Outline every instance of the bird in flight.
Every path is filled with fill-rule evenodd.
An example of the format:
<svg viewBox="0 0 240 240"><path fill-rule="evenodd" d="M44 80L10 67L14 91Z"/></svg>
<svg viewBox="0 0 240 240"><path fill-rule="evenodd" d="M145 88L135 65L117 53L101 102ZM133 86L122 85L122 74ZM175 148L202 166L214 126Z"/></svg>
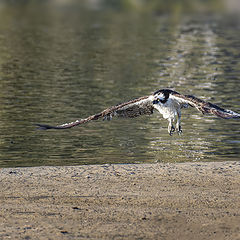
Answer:
<svg viewBox="0 0 240 240"><path fill-rule="evenodd" d="M181 108L194 107L203 114L208 113L213 114L221 118L226 119L240 119L240 114L227 109L224 109L214 104L207 102L196 97L191 95L183 95L175 91L168 89L162 89L157 91L150 95L137 98L108 108L99 113L89 116L89 117L72 122L54 126L43 124L36 124L41 130L54 129L65 129L74 127L78 125L83 124L95 120L101 119L106 120L110 120L114 117L118 117L133 118L143 115L151 115L154 111L158 111L163 117L163 118L168 120L168 132L171 136L175 131L179 134L183 133L182 132L181 123ZM176 125L174 126L175 121Z"/></svg>

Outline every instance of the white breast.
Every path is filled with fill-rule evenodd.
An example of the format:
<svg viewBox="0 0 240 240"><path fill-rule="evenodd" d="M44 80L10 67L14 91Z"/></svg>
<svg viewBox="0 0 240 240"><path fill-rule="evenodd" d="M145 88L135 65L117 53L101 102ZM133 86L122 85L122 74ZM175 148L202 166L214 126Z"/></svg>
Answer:
<svg viewBox="0 0 240 240"><path fill-rule="evenodd" d="M166 103L162 103L156 104L155 103L154 108L160 112L163 116L163 118L167 119L172 118L170 119L175 119L176 115L177 115L177 111L181 110L180 109L180 107L179 103L169 98L167 102Z"/></svg>

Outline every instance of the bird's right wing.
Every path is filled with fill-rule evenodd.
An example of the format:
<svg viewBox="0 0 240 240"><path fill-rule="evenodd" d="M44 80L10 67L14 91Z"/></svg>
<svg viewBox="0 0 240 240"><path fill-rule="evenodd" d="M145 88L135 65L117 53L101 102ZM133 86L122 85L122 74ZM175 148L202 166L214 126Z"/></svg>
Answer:
<svg viewBox="0 0 240 240"><path fill-rule="evenodd" d="M63 124L54 126L43 124L36 124L41 130L54 129L65 129L74 127L78 125L86 123L93 120L97 120L101 118L105 120L111 120L114 116L118 117L133 118L143 115L148 115L152 114L154 109L152 101L151 94L150 96L146 96L142 97L123 103L117 105L106 109L101 112L97 114L92 115L84 119L77 120L73 122Z"/></svg>

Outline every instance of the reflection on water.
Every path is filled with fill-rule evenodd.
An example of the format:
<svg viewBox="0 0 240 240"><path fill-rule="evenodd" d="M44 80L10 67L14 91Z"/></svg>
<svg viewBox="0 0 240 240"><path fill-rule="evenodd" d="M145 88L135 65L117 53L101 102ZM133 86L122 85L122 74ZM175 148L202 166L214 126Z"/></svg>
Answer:
<svg viewBox="0 0 240 240"><path fill-rule="evenodd" d="M135 119L114 120L110 122L95 122L65 131L36 131L33 123L63 123L87 116L100 111L109 106L147 94L161 88L171 88L182 93L194 95L239 112L240 72L240 42L239 19L227 16L223 19L215 16L201 16L176 17L135 12L121 11L82 6L77 7L40 4L33 5L0 4L0 129L1 133L0 148L0 167L48 165L65 165L107 163L200 161L238 160L240 153L240 134L239 121L218 119L213 116L203 116L193 109L183 110L183 135L170 137L167 133L167 122L156 114Z"/></svg>

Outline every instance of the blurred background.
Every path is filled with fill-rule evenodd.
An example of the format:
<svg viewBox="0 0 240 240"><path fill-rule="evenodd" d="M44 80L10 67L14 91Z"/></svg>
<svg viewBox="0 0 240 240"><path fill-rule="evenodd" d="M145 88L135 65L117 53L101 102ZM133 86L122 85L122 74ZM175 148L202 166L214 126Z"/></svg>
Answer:
<svg viewBox="0 0 240 240"><path fill-rule="evenodd" d="M94 122L64 131L37 131L34 123L60 124L89 116L113 105L138 97L149 94L161 88L170 88L184 94L191 94L224 107L240 112L239 98L240 86L240 0L83 0L79 1L69 0L0 0L0 167L121 163L205 161L220 161L239 160L240 152L240 134L239 121L218 119L214 116L203 116L194 109L183 110L183 135L170 137L167 132L167 121L157 114L133 119L116 119L110 122Z"/></svg>

